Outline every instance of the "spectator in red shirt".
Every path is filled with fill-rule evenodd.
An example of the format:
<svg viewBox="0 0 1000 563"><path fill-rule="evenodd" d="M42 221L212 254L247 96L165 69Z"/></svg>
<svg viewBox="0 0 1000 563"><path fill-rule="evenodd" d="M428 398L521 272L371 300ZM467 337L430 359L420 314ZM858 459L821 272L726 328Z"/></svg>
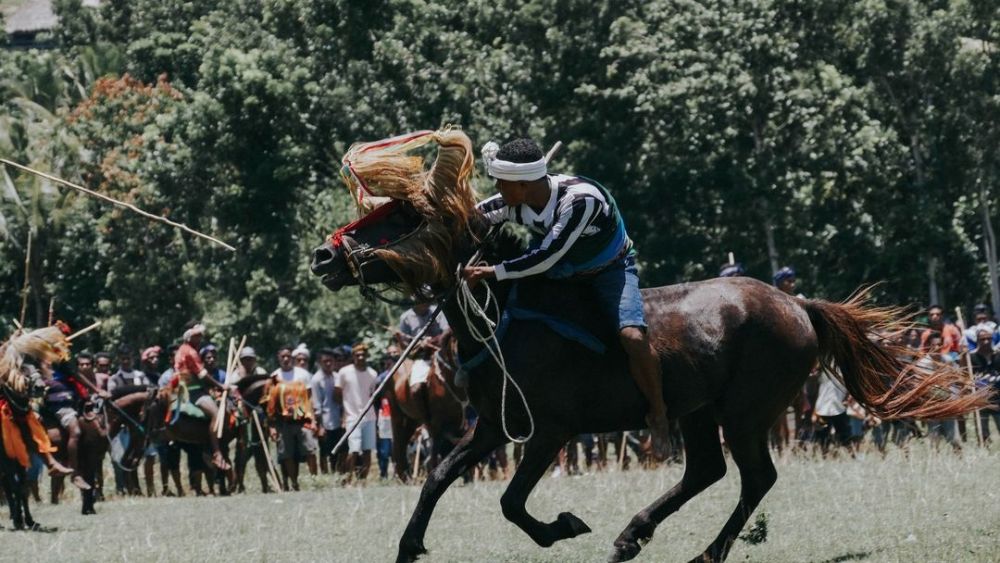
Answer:
<svg viewBox="0 0 1000 563"><path fill-rule="evenodd" d="M200 358L199 351L205 330L204 324L197 324L185 331L183 338L184 342L178 349L174 357L174 373L170 386L175 389L182 383L186 386L189 396L189 400L203 411L210 424L209 428L214 428L219 409L209 391L210 386L225 387L209 375ZM208 435L212 451L212 461L214 465L223 471L229 471L229 465L225 460L221 452L219 442L215 432L209 431Z"/></svg>
<svg viewBox="0 0 1000 563"><path fill-rule="evenodd" d="M922 332L921 337L921 348L926 352L934 351L944 355L949 355L955 358L960 350L960 345L962 338L962 333L954 324L945 321L942 307L938 305L932 305L928 310L928 323L929 327ZM941 348L938 350L928 350L928 341L933 333L940 333L941 337Z"/></svg>

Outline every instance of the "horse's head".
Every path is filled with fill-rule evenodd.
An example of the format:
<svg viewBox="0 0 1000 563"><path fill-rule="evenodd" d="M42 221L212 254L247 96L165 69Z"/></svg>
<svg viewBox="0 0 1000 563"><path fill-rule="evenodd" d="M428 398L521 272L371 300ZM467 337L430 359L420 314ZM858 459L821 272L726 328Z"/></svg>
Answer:
<svg viewBox="0 0 1000 563"><path fill-rule="evenodd" d="M426 288L442 288L452 283L456 264L468 251L477 233L483 230L474 207L476 199L468 181L473 169L471 141L459 130L426 131L382 141L353 146L344 159L344 176L361 209L365 210L374 201L389 201L379 205L356 221L340 228L313 252L311 268L314 275L321 276L324 285L335 291L350 285L358 285L368 292L369 286L402 283L411 294L426 294ZM407 153L430 142L438 143L437 158L430 170L425 170L423 159Z"/></svg>

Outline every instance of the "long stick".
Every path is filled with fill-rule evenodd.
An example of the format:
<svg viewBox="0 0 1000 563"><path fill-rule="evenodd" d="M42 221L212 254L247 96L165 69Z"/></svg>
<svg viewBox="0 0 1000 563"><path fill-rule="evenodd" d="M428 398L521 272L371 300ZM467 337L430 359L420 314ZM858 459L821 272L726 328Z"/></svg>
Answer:
<svg viewBox="0 0 1000 563"><path fill-rule="evenodd" d="M54 296L50 298L50 302L48 312L48 321L47 326L51 326L55 323L54 316L54 306L55 298Z"/></svg>
<svg viewBox="0 0 1000 563"><path fill-rule="evenodd" d="M441 301L430 316L424 325L413 337L383 381L379 385L372 394L363 410L358 416L349 429L332 449L329 455L334 457L337 452L346 442L348 438L361 423L365 416L381 393L384 388L392 379L395 373L407 358L409 354L434 322L437 316L440 314L443 307L443 303L448 300L453 293Z"/></svg>
<svg viewBox="0 0 1000 563"><path fill-rule="evenodd" d="M545 157L546 164L548 164L555 156L562 147L562 141L557 141L548 152Z"/></svg>
<svg viewBox="0 0 1000 563"><path fill-rule="evenodd" d="M223 391L220 401L220 413L217 419L215 431L217 435L217 439L221 439L222 437L227 400L228 392L228 386L226 386ZM235 345L235 339L231 336L229 343L226 366L226 376L232 371L233 351Z"/></svg>
<svg viewBox="0 0 1000 563"><path fill-rule="evenodd" d="M102 321L97 321L91 325L67 337L67 340L70 341L99 327L102 323Z"/></svg>
<svg viewBox="0 0 1000 563"><path fill-rule="evenodd" d="M618 453L619 454L618 467L619 471L623 470L623 466L625 453L626 441L628 433L627 431L622 432L622 437Z"/></svg>
<svg viewBox="0 0 1000 563"><path fill-rule="evenodd" d="M100 193L51 175L0 157L0 162L30 173L50 180L121 207L129 209L147 218L182 230L196 236L210 241L230 251L235 252L235 248L213 237L195 230L183 224L177 223L166 218L145 211L132 204L120 201Z"/></svg>
<svg viewBox="0 0 1000 563"><path fill-rule="evenodd" d="M975 386L975 377L971 360L971 353L965 340L964 335L963 334L961 340L965 346L966 367L973 386ZM980 426L980 411L977 409L973 414L977 440L977 443L980 447L983 446L983 438ZM955 310L957 317L961 326L965 327L965 324L961 309L960 307L956 307Z"/></svg>
<svg viewBox="0 0 1000 563"><path fill-rule="evenodd" d="M29 228L27 243L27 248L25 260L25 276L22 291L22 300L19 320L20 324L24 324L26 315L27 303L30 290L30 270L32 246L32 235Z"/></svg>
<svg viewBox="0 0 1000 563"><path fill-rule="evenodd" d="M420 462L420 458L422 442L422 431L417 433L416 447L415 454L414 465L412 473L412 479L415 480L419 472Z"/></svg>
<svg viewBox="0 0 1000 563"><path fill-rule="evenodd" d="M267 462L270 475L275 482L276 487L279 492L283 492L283 489L272 461L269 450L269 445L262 429L256 409L252 408L249 410L251 410L255 425Z"/></svg>
<svg viewBox="0 0 1000 563"><path fill-rule="evenodd" d="M239 352L243 349L247 339L246 335L243 335L239 345L234 351L235 338L230 338L230 344L229 357L226 371L227 377L235 368ZM223 431L229 386L226 385L223 391L220 408L221 415L217 424L217 438L221 439Z"/></svg>

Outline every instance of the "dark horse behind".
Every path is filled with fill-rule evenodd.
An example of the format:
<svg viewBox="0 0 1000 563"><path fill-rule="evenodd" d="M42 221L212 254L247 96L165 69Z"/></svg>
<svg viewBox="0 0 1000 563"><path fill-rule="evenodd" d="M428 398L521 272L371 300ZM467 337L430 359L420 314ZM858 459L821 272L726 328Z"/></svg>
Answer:
<svg viewBox="0 0 1000 563"><path fill-rule="evenodd" d="M685 473L678 484L636 514L614 542L610 561L634 559L660 522L724 475L727 469L719 436L720 426L742 481L738 503L720 532L696 560L722 561L754 509L777 479L767 444L769 428L786 408L818 362L830 367L859 402L878 417L953 417L986 405L987 395L974 392L963 374L942 369L922 370L904 366L884 334L901 329L897 310L867 306L864 291L845 303L798 299L751 278L726 278L642 290L650 333L662 362L665 398L670 416L679 418L686 457ZM435 295L449 295L456 287L455 268L474 253L487 231L473 208L474 198L468 182L473 166L471 142L462 132L453 130L421 134L440 145L433 168L425 174L418 159L385 158L386 143L355 146L345 159L353 186L396 200L338 231L313 253L312 270L333 291L357 284L370 293L372 284L405 284L412 292L428 288ZM538 521L524 507L529 494L565 443L576 434L643 428L647 405L628 373L623 351L612 343L604 354L561 337L539 322L512 320L500 345L509 372L521 388L534 421L534 435L525 445L524 458L500 501L503 514L542 547L591 531L582 520L565 511L549 522ZM398 561L412 561L425 552L424 537L433 508L449 485L471 466L508 440L507 432L524 437L529 431L528 414L513 390L508 394L506 420L501 416L502 373L492 360L470 369L468 393L479 414L478 424L430 475L399 544ZM589 309L587 288L535 278L518 284L518 305L543 308L548 304L573 321L601 332ZM449 298L442 307L458 340L459 356L468 361L484 349L472 334L488 330L483 321ZM482 305L488 288L503 311L511 294L511 283L494 281L477 287L474 296ZM515 256L521 251L501 242L483 249L489 263Z"/></svg>

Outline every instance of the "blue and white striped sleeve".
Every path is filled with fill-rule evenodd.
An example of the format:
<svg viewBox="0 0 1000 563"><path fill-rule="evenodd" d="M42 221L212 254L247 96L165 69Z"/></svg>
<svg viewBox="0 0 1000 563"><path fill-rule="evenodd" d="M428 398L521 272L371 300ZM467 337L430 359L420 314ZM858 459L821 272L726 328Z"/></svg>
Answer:
<svg viewBox="0 0 1000 563"><path fill-rule="evenodd" d="M490 225L497 225L505 222L509 220L511 216L511 208L506 205L502 198L501 194L497 194L477 204L477 209L482 213L484 217Z"/></svg>
<svg viewBox="0 0 1000 563"><path fill-rule="evenodd" d="M495 273L498 280L521 278L545 272L559 261L572 246L601 210L600 204L592 197L583 195L573 198L560 205L557 219L539 247L517 258L505 261L495 266Z"/></svg>

